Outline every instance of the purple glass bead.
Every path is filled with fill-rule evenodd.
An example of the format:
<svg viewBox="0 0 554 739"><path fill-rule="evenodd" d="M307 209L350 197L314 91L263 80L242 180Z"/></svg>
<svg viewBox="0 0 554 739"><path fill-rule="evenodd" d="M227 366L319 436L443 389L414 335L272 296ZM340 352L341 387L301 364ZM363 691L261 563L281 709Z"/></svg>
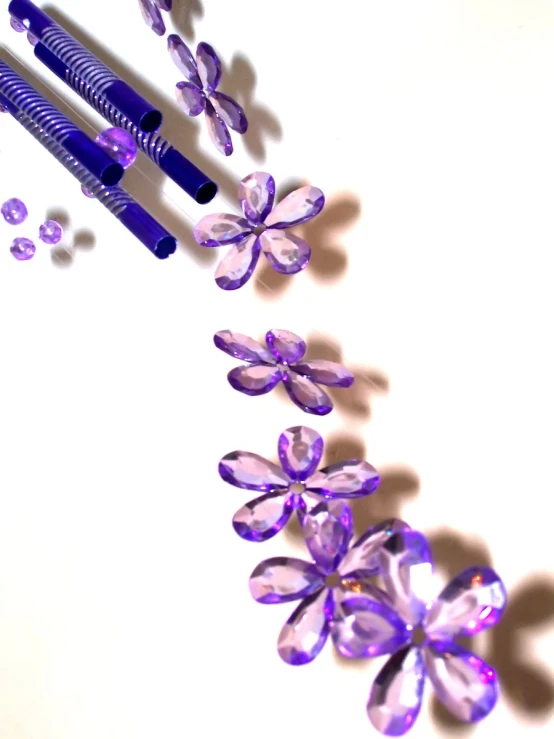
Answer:
<svg viewBox="0 0 554 739"><path fill-rule="evenodd" d="M23 23L22 23L17 19L12 16L10 18L10 24L12 29L18 33L22 33L26 31L27 31L27 29Z"/></svg>
<svg viewBox="0 0 554 739"><path fill-rule="evenodd" d="M22 237L17 237L13 242L10 248L11 254L19 261L27 261L34 257L36 250L35 244L29 239Z"/></svg>
<svg viewBox="0 0 554 739"><path fill-rule="evenodd" d="M96 137L96 143L111 157L125 169L133 165L136 159L138 150L136 143L130 133L124 129L118 128L108 128Z"/></svg>
<svg viewBox="0 0 554 739"><path fill-rule="evenodd" d="M81 190L84 196L91 199L95 198L95 195L89 190L83 186L82 185Z"/></svg>
<svg viewBox="0 0 554 739"><path fill-rule="evenodd" d="M153 0L139 0L139 5L144 19L146 23L157 35L162 36L166 33L166 29L159 7Z"/></svg>
<svg viewBox="0 0 554 739"><path fill-rule="evenodd" d="M26 206L19 198L12 198L2 204L0 211L6 222L11 225L20 225L26 220L28 213Z"/></svg>
<svg viewBox="0 0 554 739"><path fill-rule="evenodd" d="M63 234L63 230L60 224L53 220L48 220L39 227L39 237L42 242L51 245L56 245L61 241Z"/></svg>
<svg viewBox="0 0 554 739"><path fill-rule="evenodd" d="M27 37L27 39L30 45L34 47L35 46L36 46L38 42L38 38L33 35L32 33L28 32Z"/></svg>

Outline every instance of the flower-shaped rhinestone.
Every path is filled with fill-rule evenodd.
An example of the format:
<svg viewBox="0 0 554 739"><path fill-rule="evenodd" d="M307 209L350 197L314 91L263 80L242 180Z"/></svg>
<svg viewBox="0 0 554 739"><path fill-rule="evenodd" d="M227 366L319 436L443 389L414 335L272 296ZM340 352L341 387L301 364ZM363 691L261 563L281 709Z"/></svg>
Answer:
<svg viewBox="0 0 554 739"><path fill-rule="evenodd" d="M284 661L292 665L302 665L310 662L319 654L330 634L337 649L345 656L356 656L358 652L358 627L351 615L352 601L370 595L377 600L381 594L377 588L367 583L367 578L377 574L377 553L385 541L397 531L408 530L407 524L397 519L383 522L365 532L349 550L349 546L353 533L352 514L348 505L342 500L322 500L313 510L309 523L305 528L306 542L314 561L310 562L291 557L273 557L260 563L250 576L250 591L258 602L271 604L302 600L281 631L278 641L278 653ZM350 603L350 609L343 610L343 603ZM365 625L362 614L361 630Z"/></svg>
<svg viewBox="0 0 554 739"><path fill-rule="evenodd" d="M295 510L303 527L309 526L313 511L325 499L349 499L367 496L376 490L380 482L378 471L367 462L354 459L338 462L316 472L323 454L324 442L318 432L303 426L286 429L279 437L278 448L279 466L254 453L241 451L231 452L220 460L219 473L223 480L242 489L258 491L264 494L243 506L233 517L233 526L238 535L249 541L262 542L274 536L284 527Z"/></svg>
<svg viewBox="0 0 554 739"><path fill-rule="evenodd" d="M176 87L176 94L179 105L191 118L205 112L208 131L213 143L221 154L228 156L234 152L229 128L242 135L248 130L248 123L244 110L233 98L216 90L221 80L222 70L220 61L214 50L209 44L202 42L197 45L196 60L187 46L177 34L171 34L168 38L168 50L173 61L187 80L179 82Z"/></svg>
<svg viewBox="0 0 554 739"><path fill-rule="evenodd" d="M346 388L350 387L354 381L354 375L337 363L325 360L302 361L306 350L306 343L291 331L274 329L266 334L267 349L251 338L228 330L217 332L214 336L214 342L217 348L232 356L249 363L235 368L228 373L228 381L233 388L247 395L256 396L270 392L278 383L282 381L291 400L305 412L317 415L326 415L333 409L332 398L317 384Z"/></svg>
<svg viewBox="0 0 554 739"><path fill-rule="evenodd" d="M166 29L164 21L160 10L168 12L172 10L172 0L139 0L139 6L146 24L159 36L165 35Z"/></svg>
<svg viewBox="0 0 554 739"><path fill-rule="evenodd" d="M456 638L472 636L498 623L505 610L507 598L503 583L495 572L487 567L472 567L463 571L449 583L435 599L429 599L432 582L432 555L425 537L417 531L406 530L395 533L384 543L375 560L386 592L343 602L343 610L357 622L357 654L345 656L367 657L385 654L392 654L374 681L367 707L368 716L376 729L387 736L401 736L408 732L417 718L421 707L425 679L429 678L438 698L457 719L466 722L476 722L487 716L496 704L498 689L495 671L477 656L456 643Z"/></svg>
<svg viewBox="0 0 554 739"><path fill-rule="evenodd" d="M262 251L273 269L280 273L289 275L297 273L306 267L311 255L310 247L304 240L284 230L308 222L320 213L324 206L325 198L322 190L311 186L301 187L287 196L274 208L275 182L270 173L254 172L241 180L238 193L243 217L222 213L208 215L201 219L194 230L194 237L198 244L208 247L232 246L217 268L214 278L219 287L228 291L242 287L251 277Z"/></svg>

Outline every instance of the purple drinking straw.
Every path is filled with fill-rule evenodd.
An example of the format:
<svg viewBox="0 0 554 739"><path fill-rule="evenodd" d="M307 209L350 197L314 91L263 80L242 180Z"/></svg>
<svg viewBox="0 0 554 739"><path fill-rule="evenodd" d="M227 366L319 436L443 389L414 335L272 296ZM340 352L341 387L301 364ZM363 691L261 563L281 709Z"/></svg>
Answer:
<svg viewBox="0 0 554 739"><path fill-rule="evenodd" d="M162 123L162 113L151 104L139 95L126 83L118 77L96 57L79 43L30 0L11 0L7 11L25 26L31 34L60 59L88 85L92 86L107 102L128 119L142 131L148 133L158 130Z"/></svg>
<svg viewBox="0 0 554 739"><path fill-rule="evenodd" d="M165 139L156 133L145 133L139 130L133 122L119 111L94 87L69 68L65 62L39 41L34 48L34 54L45 66L75 91L113 126L126 129L133 137L139 149L185 192L201 205L209 203L217 194L217 185Z"/></svg>
<svg viewBox="0 0 554 739"><path fill-rule="evenodd" d="M6 108L31 135L38 141L96 198L143 244L159 259L165 259L176 251L176 239L120 187L106 187L96 178L74 157L43 127L24 112L18 111L11 101L0 92L0 105Z"/></svg>
<svg viewBox="0 0 554 739"><path fill-rule="evenodd" d="M2 59L0 59L0 92L7 102L6 108L18 121L23 115L44 130L46 134L67 151L69 155L79 163L104 185L111 186L118 184L124 175L123 167L116 162L70 120L20 76Z"/></svg>

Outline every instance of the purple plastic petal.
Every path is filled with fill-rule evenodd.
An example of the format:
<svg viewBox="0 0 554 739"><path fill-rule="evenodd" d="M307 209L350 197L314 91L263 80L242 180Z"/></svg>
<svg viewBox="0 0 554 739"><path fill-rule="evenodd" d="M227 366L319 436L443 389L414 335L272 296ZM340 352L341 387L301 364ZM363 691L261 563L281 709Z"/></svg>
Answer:
<svg viewBox="0 0 554 739"><path fill-rule="evenodd" d="M272 491L288 487L289 479L281 468L257 454L240 451L235 451L222 458L219 464L219 473L223 480L242 489L261 491Z"/></svg>
<svg viewBox="0 0 554 739"><path fill-rule="evenodd" d="M172 7L172 0L155 0L153 1L157 4L160 9L168 12L171 11Z"/></svg>
<svg viewBox="0 0 554 739"><path fill-rule="evenodd" d="M443 640L457 636L471 636L495 625L499 622L506 608L507 598L505 587L495 571L487 567L472 567L463 571L446 586L433 604L425 620L425 630L429 636Z"/></svg>
<svg viewBox="0 0 554 739"><path fill-rule="evenodd" d="M202 84L198 74L196 63L192 54L187 46L179 36L175 34L168 35L168 50L171 58L177 67L189 82L193 83L196 87L201 88Z"/></svg>
<svg viewBox="0 0 554 739"><path fill-rule="evenodd" d="M205 104L206 120L209 134L212 141L218 151L225 156L230 156L233 152L233 146L229 131L223 120L218 115L210 101L206 100Z"/></svg>
<svg viewBox="0 0 554 739"><path fill-rule="evenodd" d="M331 497L355 498L371 494L376 490L380 482L379 474L373 466L364 461L353 459L339 462L331 465L319 471L306 481L306 487L318 494Z"/></svg>
<svg viewBox="0 0 554 739"><path fill-rule="evenodd" d="M391 656L374 681L367 706L368 716L372 724L378 731L387 736L403 736L412 728L420 712L423 694L425 678L425 672L421 651L417 648L404 648Z"/></svg>
<svg viewBox="0 0 554 739"><path fill-rule="evenodd" d="M399 519L388 519L368 529L352 546L338 567L338 571L344 576L355 576L359 578L366 578L375 576L379 573L380 561L380 550L384 543L395 533L399 531L409 530L409 525Z"/></svg>
<svg viewBox="0 0 554 739"><path fill-rule="evenodd" d="M153 0L139 0L139 5L144 19L149 28L154 31L157 35L162 36L166 33L166 28L159 9Z"/></svg>
<svg viewBox="0 0 554 739"><path fill-rule="evenodd" d="M354 383L354 375L338 363L325 360L311 360L291 367L294 371L309 378L314 382L329 386L348 388Z"/></svg>
<svg viewBox="0 0 554 739"><path fill-rule="evenodd" d="M308 413L321 416L329 414L333 407L332 401L325 391L306 378L293 372L290 372L283 376L283 382L291 400L304 411Z"/></svg>
<svg viewBox="0 0 554 739"><path fill-rule="evenodd" d="M268 350L259 343L247 336L239 333L228 330L218 331L214 336L214 343L217 348L229 355L240 360L252 363L258 363L275 364L275 360Z"/></svg>
<svg viewBox="0 0 554 739"><path fill-rule="evenodd" d="M274 179L270 174L262 172L254 172L246 177L240 182L238 194L242 210L246 218L251 222L255 224L261 224L270 212L273 206L275 195L275 183Z"/></svg>
<svg viewBox="0 0 554 739"><path fill-rule="evenodd" d="M291 495L288 491L284 493L269 493L251 501L237 511L233 518L233 526L238 535L245 540L256 542L262 542L268 540L280 531L288 521L293 510Z"/></svg>
<svg viewBox="0 0 554 739"><path fill-rule="evenodd" d="M431 642L423 650L426 671L438 698L455 718L470 723L480 721L490 713L496 704L498 696L498 685L495 671L480 658L453 642Z"/></svg>
<svg viewBox="0 0 554 739"><path fill-rule="evenodd" d="M289 275L298 273L306 267L309 262L311 255L311 251L309 245L304 240L289 233L275 229L269 229L260 234L260 241L262 249L271 267L276 271L280 273Z"/></svg>
<svg viewBox="0 0 554 739"><path fill-rule="evenodd" d="M303 531L306 544L316 564L322 569L329 573L334 572L347 551L353 532L353 522L352 513L349 506L341 500L324 499L303 517Z"/></svg>
<svg viewBox="0 0 554 739"><path fill-rule="evenodd" d="M411 530L396 532L385 541L380 551L381 576L386 590L390 597L399 615L408 624L415 626L420 626L427 610L429 591L433 571L431 550L427 541L421 533Z"/></svg>
<svg viewBox="0 0 554 739"><path fill-rule="evenodd" d="M284 603L304 598L320 590L324 584L324 577L313 564L296 558L284 557L273 557L260 563L251 574L249 583L251 595L259 602L267 604Z"/></svg>
<svg viewBox="0 0 554 739"><path fill-rule="evenodd" d="M212 92L210 99L218 115L228 127L240 134L244 134L248 128L248 122L243 108L231 97L221 92Z"/></svg>
<svg viewBox="0 0 554 739"><path fill-rule="evenodd" d="M322 457L324 446L322 437L314 430L304 426L295 426L284 431L280 436L278 442L278 456L283 468L291 480L303 481L315 471Z"/></svg>
<svg viewBox="0 0 554 739"><path fill-rule="evenodd" d="M409 631L392 607L386 595L373 586L365 584L360 594L342 591L339 586L334 589L335 608L331 625L331 634L335 645L340 654L346 657L355 659L373 657L395 652L409 642Z"/></svg>
<svg viewBox="0 0 554 739"><path fill-rule="evenodd" d="M206 103L206 99L201 89L189 82L179 81L176 86L176 97L179 104L186 114L193 117L198 115L204 111Z"/></svg>
<svg viewBox="0 0 554 739"><path fill-rule="evenodd" d="M196 63L199 75L204 89L210 94L216 89L220 81L222 72L220 62L212 46L204 42L198 44L196 52Z"/></svg>
<svg viewBox="0 0 554 739"><path fill-rule="evenodd" d="M310 186L304 186L293 192L283 199L274 209L265 222L268 227L280 229L297 225L307 222L317 216L324 206L325 200L323 192L317 188Z"/></svg>
<svg viewBox="0 0 554 739"><path fill-rule="evenodd" d="M215 273L215 280L217 285L224 290L234 290L243 286L250 278L257 264L260 254L259 239L253 234L233 246L221 261L218 266Z"/></svg>
<svg viewBox="0 0 554 739"><path fill-rule="evenodd" d="M227 376L228 381L233 388L249 396L257 396L265 394L271 391L282 378L282 373L279 367L263 365L243 365L230 371Z"/></svg>
<svg viewBox="0 0 554 739"><path fill-rule="evenodd" d="M273 329L268 331L265 338L269 350L278 362L286 365L297 361L303 357L306 351L306 344L298 335L286 330Z"/></svg>
<svg viewBox="0 0 554 739"><path fill-rule="evenodd" d="M278 641L278 652L281 658L287 663L294 666L303 665L313 661L321 651L326 642L329 633L328 612L332 606L331 595L327 589L323 590L304 600L293 613L281 631Z"/></svg>
<svg viewBox="0 0 554 739"><path fill-rule="evenodd" d="M247 221L243 218L232 214L220 213L216 213L205 216L199 221L194 230L194 237L198 244L203 246L214 247L234 244L242 240L251 233L251 228Z"/></svg>

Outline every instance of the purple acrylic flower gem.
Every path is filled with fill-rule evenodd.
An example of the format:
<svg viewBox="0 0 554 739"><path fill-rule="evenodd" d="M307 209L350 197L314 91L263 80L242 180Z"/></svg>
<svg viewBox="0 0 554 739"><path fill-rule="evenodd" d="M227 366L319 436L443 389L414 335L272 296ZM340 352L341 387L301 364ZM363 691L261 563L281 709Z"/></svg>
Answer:
<svg viewBox="0 0 554 739"><path fill-rule="evenodd" d="M408 530L407 524L398 520L386 521L370 529L349 549L353 531L351 510L342 500L322 500L313 510L309 525L305 526L306 542L314 561L310 562L288 557L274 557L260 563L250 576L250 591L258 602L270 604L302 600L281 631L278 641L278 652L283 660L292 665L302 665L310 662L319 654L329 635L340 652L352 658L359 653L358 625L350 614L357 599L371 597L377 602L382 598L387 603L387 596L366 581L378 572L378 553L385 541L398 531ZM374 619L372 626L379 639L393 650L402 642L387 621ZM360 625L362 632L365 625L363 614ZM350 607L345 611L343 603L349 603Z"/></svg>
<svg viewBox="0 0 554 739"><path fill-rule="evenodd" d="M17 237L13 242L10 248L10 252L14 258L20 261L27 261L33 258L36 252L36 246L30 239L23 237Z"/></svg>
<svg viewBox="0 0 554 739"><path fill-rule="evenodd" d="M176 89L177 101L186 114L193 117L205 112L208 131L215 146L222 155L229 156L234 152L229 129L243 135L248 129L248 122L244 111L238 103L229 96L216 90L221 79L222 70L220 61L214 50L209 44L202 42L197 45L196 59L181 38L175 34L168 36L168 48L170 56L187 81L178 82Z"/></svg>
<svg viewBox="0 0 554 739"><path fill-rule="evenodd" d="M222 289L233 290L241 287L250 279L262 251L273 269L282 274L296 274L306 267L311 255L310 246L304 241L284 229L306 223L319 214L325 205L324 193L316 187L304 186L288 195L274 208L275 182L271 175L263 172L255 172L244 178L239 185L239 199L244 217L219 213L203 217L194 230L194 238L200 245L208 247L232 246L218 266L215 275L216 282Z"/></svg>
<svg viewBox="0 0 554 739"><path fill-rule="evenodd" d="M159 36L163 36L166 32L166 28L159 8L164 9L162 0L139 0L139 6L146 24Z"/></svg>
<svg viewBox="0 0 554 739"><path fill-rule="evenodd" d="M289 331L273 329L266 334L267 349L249 337L227 330L217 332L214 337L216 347L228 354L249 363L232 369L228 375L228 380L233 388L247 395L256 396L270 392L278 383L282 381L292 401L305 412L317 415L326 415L333 409L332 399L318 384L346 388L354 383L354 375L337 363L325 360L302 361L306 350L306 344L301 338Z"/></svg>
<svg viewBox="0 0 554 739"><path fill-rule="evenodd" d="M375 729L388 736L402 736L412 727L420 711L425 679L429 678L438 698L457 719L466 722L476 722L487 716L496 704L498 690L495 671L478 657L456 643L455 638L471 636L498 623L504 612L507 598L503 583L495 572L487 567L472 567L465 570L452 580L434 600L429 600L429 590L432 583L432 558L429 546L424 536L417 531L405 530L394 534L384 542L376 557L385 592L342 602L343 611L356 621L358 656L392 655L375 680L367 707L368 715ZM390 633L381 627L384 622L389 624Z"/></svg>
<svg viewBox="0 0 554 739"><path fill-rule="evenodd" d="M341 461L316 472L323 454L324 443L318 432L303 426L286 429L279 437L278 446L279 466L254 453L239 451L232 452L223 457L219 464L219 473L223 480L239 488L262 492L261 496L249 502L236 513L233 519L233 526L238 535L249 541L262 542L276 535L285 525L295 510L304 529L309 529L313 518L317 518L320 504L324 504L326 499L350 499L369 495L377 489L380 479L377 470L367 462L354 459Z"/></svg>
<svg viewBox="0 0 554 739"><path fill-rule="evenodd" d="M18 198L11 198L3 203L0 209L1 214L6 222L11 225L20 225L27 219L28 213L26 205Z"/></svg>

